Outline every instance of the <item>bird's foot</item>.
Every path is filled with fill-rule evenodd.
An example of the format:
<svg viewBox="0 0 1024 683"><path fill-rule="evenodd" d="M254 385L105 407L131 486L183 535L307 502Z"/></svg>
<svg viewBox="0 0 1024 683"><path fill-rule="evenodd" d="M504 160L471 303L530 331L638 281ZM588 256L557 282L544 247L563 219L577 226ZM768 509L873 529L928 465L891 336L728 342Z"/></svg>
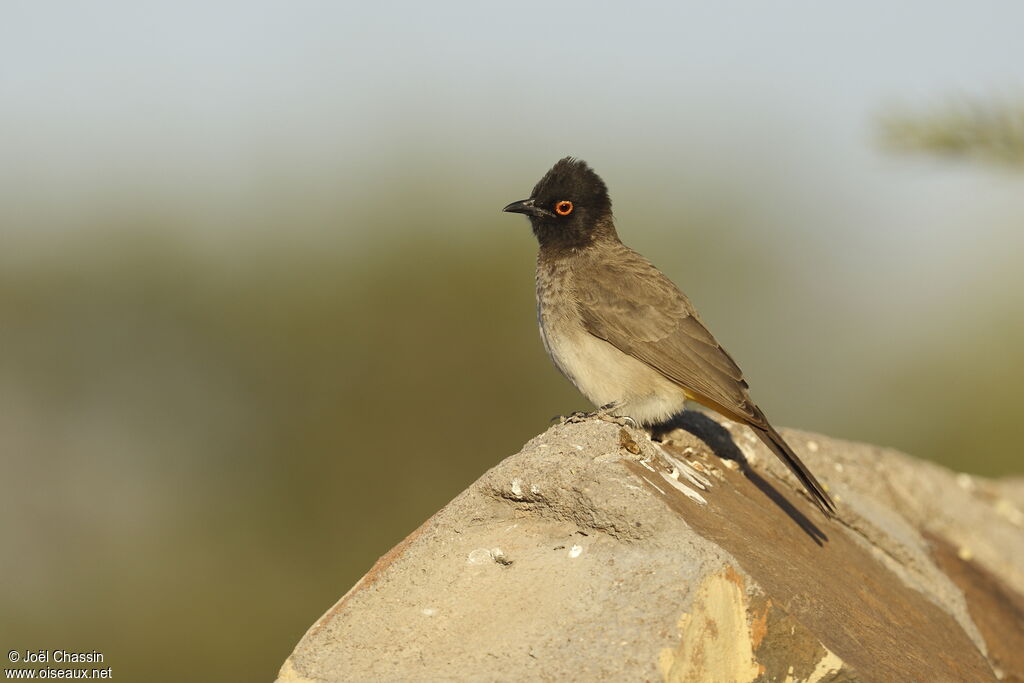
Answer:
<svg viewBox="0 0 1024 683"><path fill-rule="evenodd" d="M635 428L639 427L638 423L632 418L628 416L611 415L610 411L615 408L615 404L608 404L600 407L597 411L588 412L577 411L567 416L554 416L551 421L559 420L559 424L572 424L581 423L587 420L595 418L621 426Z"/></svg>
<svg viewBox="0 0 1024 683"><path fill-rule="evenodd" d="M638 428L639 426L636 420L626 415L614 415L610 412L617 408L621 404L615 403L609 403L600 407L595 415L600 419L623 427Z"/></svg>
<svg viewBox="0 0 1024 683"><path fill-rule="evenodd" d="M572 424L581 423L591 418L595 417L599 414L596 412L587 413L582 411L576 411L568 415L558 415L551 418L552 423L557 420L561 424Z"/></svg>
<svg viewBox="0 0 1024 683"><path fill-rule="evenodd" d="M635 429L639 427L638 423L632 417L626 416L617 416L606 413L598 412L595 414L598 419L625 427L629 427Z"/></svg>

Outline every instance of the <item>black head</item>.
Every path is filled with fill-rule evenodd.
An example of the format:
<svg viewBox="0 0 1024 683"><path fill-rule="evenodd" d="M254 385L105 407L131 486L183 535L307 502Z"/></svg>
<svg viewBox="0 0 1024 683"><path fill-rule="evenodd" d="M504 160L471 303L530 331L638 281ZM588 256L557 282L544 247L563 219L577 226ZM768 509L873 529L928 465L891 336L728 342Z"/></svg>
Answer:
<svg viewBox="0 0 1024 683"><path fill-rule="evenodd" d="M559 246L573 248L580 248L603 236L615 236L610 200L605 182L583 161L568 156L557 162L535 186L529 199L515 202L504 207L503 211L522 213L529 217L534 231L542 246Z"/></svg>

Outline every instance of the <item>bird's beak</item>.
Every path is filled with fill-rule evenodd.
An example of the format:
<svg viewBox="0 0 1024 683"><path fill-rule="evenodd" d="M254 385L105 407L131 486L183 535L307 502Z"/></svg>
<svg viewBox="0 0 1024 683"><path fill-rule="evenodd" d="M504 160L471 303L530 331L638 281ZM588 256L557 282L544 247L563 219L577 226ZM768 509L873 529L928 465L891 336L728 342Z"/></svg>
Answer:
<svg viewBox="0 0 1024 683"><path fill-rule="evenodd" d="M517 201L509 204L502 209L503 212L521 213L530 216L540 217L544 216L553 218L555 214L542 208L535 206L534 199L529 199Z"/></svg>

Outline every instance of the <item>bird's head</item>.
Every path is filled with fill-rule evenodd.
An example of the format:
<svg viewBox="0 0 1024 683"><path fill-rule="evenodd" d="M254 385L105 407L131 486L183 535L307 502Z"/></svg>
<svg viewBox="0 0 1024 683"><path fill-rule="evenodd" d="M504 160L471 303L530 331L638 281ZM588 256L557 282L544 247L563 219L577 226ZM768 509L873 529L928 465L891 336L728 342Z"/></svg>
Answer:
<svg viewBox="0 0 1024 683"><path fill-rule="evenodd" d="M615 236L610 200L605 182L583 161L567 157L558 161L535 186L529 198L509 204L502 211L527 214L541 246L559 246L569 248L580 248L605 235Z"/></svg>

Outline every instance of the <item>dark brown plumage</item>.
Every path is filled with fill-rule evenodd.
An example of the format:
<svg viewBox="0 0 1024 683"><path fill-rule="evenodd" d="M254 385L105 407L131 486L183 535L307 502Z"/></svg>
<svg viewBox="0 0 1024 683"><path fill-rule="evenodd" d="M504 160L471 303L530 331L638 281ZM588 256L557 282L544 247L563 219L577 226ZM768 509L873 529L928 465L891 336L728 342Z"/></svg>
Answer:
<svg viewBox="0 0 1024 683"><path fill-rule="evenodd" d="M682 409L686 399L693 400L753 429L769 448L793 471L820 509L830 517L836 509L825 491L752 400L740 368L706 328L688 299L670 280L643 257L620 242L615 229L607 189L601 178L582 161L566 158L559 161L535 187L529 199L508 205L504 210L528 215L540 246L537 273L538 318L545 347L556 366L591 401L613 415L630 417L644 425L657 425Z"/></svg>

